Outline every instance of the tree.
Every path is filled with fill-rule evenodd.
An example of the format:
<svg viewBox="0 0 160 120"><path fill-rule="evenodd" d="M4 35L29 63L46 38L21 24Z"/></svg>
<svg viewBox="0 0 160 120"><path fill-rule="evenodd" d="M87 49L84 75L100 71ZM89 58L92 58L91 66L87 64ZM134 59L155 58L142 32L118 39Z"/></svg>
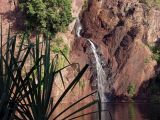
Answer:
<svg viewBox="0 0 160 120"><path fill-rule="evenodd" d="M56 33L59 31L65 31L66 29L66 28L73 19L71 12L71 0L19 0L19 7L20 9L23 13L25 19L24 20L24 25L27 30L31 32L36 31L36 32L45 33L45 32Z"/></svg>

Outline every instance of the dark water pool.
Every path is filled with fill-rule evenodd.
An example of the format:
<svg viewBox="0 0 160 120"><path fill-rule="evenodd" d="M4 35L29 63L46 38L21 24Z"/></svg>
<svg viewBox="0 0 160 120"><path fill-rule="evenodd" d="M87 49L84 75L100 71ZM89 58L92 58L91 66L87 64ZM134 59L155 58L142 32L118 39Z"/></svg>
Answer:
<svg viewBox="0 0 160 120"><path fill-rule="evenodd" d="M104 103L103 104L103 109L105 109L109 111L109 112L105 111L106 112L102 112L102 120L160 120L160 104L156 104L142 103L106 103L108 104ZM91 120L98 120L97 114L93 114L95 115L92 115ZM110 114L108 113L110 112ZM111 116L109 115L111 114Z"/></svg>
<svg viewBox="0 0 160 120"><path fill-rule="evenodd" d="M103 109L107 110L108 111L101 112L102 119L100 120L160 120L160 104L156 104L142 103L103 103L102 105ZM84 117L79 117L75 119L74 120L99 120L98 113L93 113L95 114L91 114L83 116ZM57 120L61 120L66 116L67 116L75 111L79 108L86 104L87 103L83 103L70 109ZM74 116L71 116L70 118L64 119L67 120L73 120L72 118L76 118L74 117L77 116L95 111L97 105L92 107L84 111L80 112ZM55 113L55 115L62 111L71 104L61 104L57 110L57 113Z"/></svg>

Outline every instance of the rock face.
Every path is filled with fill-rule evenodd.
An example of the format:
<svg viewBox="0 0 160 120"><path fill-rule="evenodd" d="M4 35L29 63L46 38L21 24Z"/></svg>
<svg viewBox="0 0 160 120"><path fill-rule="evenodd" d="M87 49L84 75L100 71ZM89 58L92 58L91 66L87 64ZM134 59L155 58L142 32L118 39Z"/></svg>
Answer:
<svg viewBox="0 0 160 120"><path fill-rule="evenodd" d="M155 70L156 62L151 58L152 54L147 44L151 44L157 41L160 36L160 10L154 6L149 8L146 4L141 3L137 0L90 0L88 3L88 7L83 13L81 17L81 22L83 26L82 37L91 39L97 47L99 52L99 56L102 60L102 65L106 71L109 67L109 72L108 76L106 80L110 79L111 83L109 82L112 93L117 96L129 96L128 90L130 86L135 86L134 94L137 94L142 86L141 85L155 75ZM80 40L76 40L73 50L78 53L80 52L88 55L88 61L91 65L91 69L92 73L91 78L96 78L95 71L94 73L95 68L93 55L88 52L89 47L84 39ZM80 55L80 57L84 55Z"/></svg>
<svg viewBox="0 0 160 120"><path fill-rule="evenodd" d="M87 8L80 15L81 21L83 28L81 32L82 37L74 39L74 35L71 32L75 24L76 19L70 24L69 29L65 34L59 33L62 38L73 48L71 53L70 60L72 62L80 63L81 68L87 63L89 63L91 67L87 73L83 78L84 82L82 82L84 88L83 92L79 92L80 88L81 87L77 87L75 98L77 99L77 92L79 97L90 92L90 83L94 83L94 81L97 77L97 74L95 66L95 59L93 53L91 52L89 43L84 38L89 38L95 45L103 67L106 72L107 76L106 80L109 86L105 87L109 87L111 92L116 96L129 96L128 90L129 86L135 86L135 94L141 93L142 85L155 75L155 71L156 61L152 60L152 54L149 48L148 49L148 44L151 44L157 41L160 37L160 10L155 7L149 7L138 0L88 0ZM13 2L8 3L8 1L0 0L0 15L2 16L3 26L3 40L8 36L6 34L8 30L9 22L11 22L11 26L14 33L14 28L18 25L13 21L20 20L16 12L15 6ZM74 17L78 17L78 15L81 10L83 4L83 0L72 0L72 12ZM70 75L74 72L69 69L65 74L67 79L71 79L75 77ZM59 96L61 91L57 89L57 96ZM62 83L58 83L61 87ZM143 89L148 86L146 84ZM72 101L71 99L65 101ZM92 87L94 88L94 84Z"/></svg>

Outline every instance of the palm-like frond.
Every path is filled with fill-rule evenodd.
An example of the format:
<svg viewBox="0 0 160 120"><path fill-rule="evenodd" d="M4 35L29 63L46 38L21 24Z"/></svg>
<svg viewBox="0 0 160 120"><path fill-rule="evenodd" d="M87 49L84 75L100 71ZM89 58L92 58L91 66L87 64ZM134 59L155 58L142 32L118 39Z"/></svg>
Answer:
<svg viewBox="0 0 160 120"><path fill-rule="evenodd" d="M62 70L73 65L67 60L69 64L62 68L58 70L56 67L58 62L56 56L51 60L50 45L50 40L48 36L43 42L40 42L38 34L36 37L36 42L31 44L30 40L26 46L25 41L27 35L23 35L23 36L17 48L17 45L16 47L17 39L16 35L11 38L10 31L8 33L8 37L6 43L2 44L2 23L1 21L0 36L0 97L0 119L5 120L11 119L24 120L49 120L54 112L58 107L62 101L67 95L76 85L78 83L88 67L86 64L82 69L66 88L65 83L63 77ZM61 79L65 90L57 101L54 101L51 95L53 87L53 83L55 82L55 78L57 74L60 74ZM69 114L62 119L67 119L71 117L81 111L99 102L97 100L93 100L75 111ZM86 98L96 93L96 91L84 97L72 104L53 118L55 120L59 119L59 117L77 104ZM25 65L30 65L30 69ZM27 70L23 71L27 68ZM29 40L29 38L26 39Z"/></svg>

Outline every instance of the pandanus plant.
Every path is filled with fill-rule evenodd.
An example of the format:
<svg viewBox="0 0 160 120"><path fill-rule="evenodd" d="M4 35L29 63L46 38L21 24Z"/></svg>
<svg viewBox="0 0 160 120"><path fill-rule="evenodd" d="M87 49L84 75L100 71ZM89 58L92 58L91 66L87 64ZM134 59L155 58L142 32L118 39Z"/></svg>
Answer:
<svg viewBox="0 0 160 120"><path fill-rule="evenodd" d="M41 43L38 35L37 34L35 43L32 43L29 39L25 33L20 39L17 47L17 35L10 35L10 29L9 31L7 40L2 42L2 24L1 22L0 37L0 120L14 120L12 119L20 120L47 120L51 119L55 120L59 120L61 116L65 113L70 109L87 98L97 93L96 91L89 94L89 95L85 96L78 100L74 103L70 105L62 111L59 111L58 115L52 116L52 115L57 108L58 108L60 104L67 95L75 86L80 80L82 76L88 68L88 65L85 65L77 75L66 88L57 101L54 101L51 94L54 89L53 84L55 81L56 74L60 74L64 85L62 70L68 67L72 67L72 64L68 64L68 65L62 68L57 70L56 65L57 67L57 55L51 58L50 47L50 41L49 37L45 37ZM90 113L86 113L78 116L73 116L91 106L99 103L99 99L95 99L83 106L63 117L62 120L75 119L82 116L97 112L98 111L94 111ZM25 66L30 64L29 61L32 63L29 68Z"/></svg>

